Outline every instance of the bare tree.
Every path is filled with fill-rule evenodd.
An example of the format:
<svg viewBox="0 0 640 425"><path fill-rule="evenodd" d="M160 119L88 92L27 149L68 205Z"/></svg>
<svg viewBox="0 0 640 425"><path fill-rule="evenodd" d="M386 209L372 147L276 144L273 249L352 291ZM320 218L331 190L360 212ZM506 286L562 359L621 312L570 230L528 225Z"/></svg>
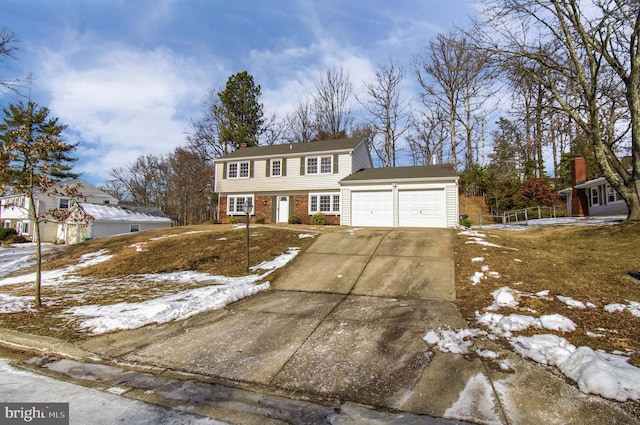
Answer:
<svg viewBox="0 0 640 425"><path fill-rule="evenodd" d="M165 211L167 204L166 199L169 180L169 165L166 158L149 154L139 156L134 163L124 166L112 169L109 174L126 188L128 195L132 202L138 205L153 207Z"/></svg>
<svg viewBox="0 0 640 425"><path fill-rule="evenodd" d="M316 138L321 139L333 139L346 137L352 124L353 120L350 99L353 91L353 87L348 73L345 73L342 68L340 70L328 69L324 77L316 85L316 92L313 98L313 111L316 122Z"/></svg>
<svg viewBox="0 0 640 425"><path fill-rule="evenodd" d="M413 165L427 165L437 163L443 163L443 145L449 136L448 132L449 128L448 121L443 112L439 108L434 107L433 112L421 113L412 120L411 130L407 137L409 143L409 147L413 161Z"/></svg>
<svg viewBox="0 0 640 425"><path fill-rule="evenodd" d="M169 174L167 189L167 204L165 213L172 217L179 225L199 224L212 218L214 169L213 164L208 161L202 151L191 150L187 148L177 148L168 156Z"/></svg>
<svg viewBox="0 0 640 425"><path fill-rule="evenodd" d="M233 150L228 142L222 141L220 136L222 123L222 117L219 116L220 106L220 99L215 89L211 89L207 94L202 104L203 114L200 119L191 119L191 125L192 129L190 133L187 133L187 144L195 149L204 150L209 160L215 159Z"/></svg>
<svg viewBox="0 0 640 425"><path fill-rule="evenodd" d="M295 108L292 112L287 115L286 119L289 136L289 141L295 143L303 143L312 141L315 137L316 133L316 121L314 115L313 105L307 100L302 100Z"/></svg>
<svg viewBox="0 0 640 425"><path fill-rule="evenodd" d="M482 35L487 49L499 56L501 60L510 61L517 57L523 58L523 64L568 117L576 123L589 141L600 169L607 181L625 200L629 209L628 220L640 221L640 3L635 0L594 0L577 2L568 0L489 0L487 4L488 23L483 34L478 27L476 33ZM571 85L579 102L578 108L565 89ZM630 168L623 159L629 153L631 157Z"/></svg>
<svg viewBox="0 0 640 425"><path fill-rule="evenodd" d="M423 55L414 57L414 66L417 79L423 90L421 96L426 107L436 104L439 109L447 114L449 125L449 140L451 161L457 168L458 162L459 143L456 123L462 124L464 132L465 164L468 169L474 162L474 134L485 120L487 113L484 109L486 102L496 91L492 88L495 72L489 62L488 51L478 49L465 34L457 32L451 32L447 34L439 34L425 49Z"/></svg>
<svg viewBox="0 0 640 425"><path fill-rule="evenodd" d="M456 34L439 34L435 40L431 41L422 54L414 58L414 67L417 80L423 90L421 97L423 103L427 108L434 104L447 114L449 127L448 134L449 138L450 160L457 168L458 160L457 156L458 146L456 123L457 111L460 106L462 74L465 66L464 52L454 48L458 45Z"/></svg>
<svg viewBox="0 0 640 425"><path fill-rule="evenodd" d="M382 161L384 167L396 167L396 152L398 148L398 140L409 128L409 119L408 103L400 100L399 87L405 76L404 69L391 62L387 65L379 67L376 71L374 81L364 83L367 96L366 100L357 99L370 115L369 120L376 136L382 136L382 143L373 142L374 151Z"/></svg>
<svg viewBox="0 0 640 425"><path fill-rule="evenodd" d="M260 145L272 145L282 143L287 140L288 126L286 119L281 119L278 115L274 114L264 121L259 137Z"/></svg>
<svg viewBox="0 0 640 425"><path fill-rule="evenodd" d="M14 59L18 50L17 45L17 39L14 33L3 27L0 31L0 66L2 66L5 61L9 59ZM0 91L19 96L22 80L16 78L11 80L0 80Z"/></svg>

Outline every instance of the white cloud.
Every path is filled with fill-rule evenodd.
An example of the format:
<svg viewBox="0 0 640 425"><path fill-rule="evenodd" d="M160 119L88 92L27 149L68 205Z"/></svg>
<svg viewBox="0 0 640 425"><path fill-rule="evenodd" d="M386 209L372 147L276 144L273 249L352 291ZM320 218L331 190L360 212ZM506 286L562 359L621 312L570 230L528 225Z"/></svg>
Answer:
<svg viewBox="0 0 640 425"><path fill-rule="evenodd" d="M143 51L116 47L103 52L93 62L79 66L62 53L50 52L46 55L44 77L51 100L49 105L53 115L69 126L75 136L83 142L84 146L79 146L78 152L81 157L76 171L88 173L90 179L105 180L110 169L132 162L141 154L166 154L184 143L189 117L199 113L200 102L209 84L204 76L205 65L188 58L183 58L169 50L161 48L150 51Z"/></svg>

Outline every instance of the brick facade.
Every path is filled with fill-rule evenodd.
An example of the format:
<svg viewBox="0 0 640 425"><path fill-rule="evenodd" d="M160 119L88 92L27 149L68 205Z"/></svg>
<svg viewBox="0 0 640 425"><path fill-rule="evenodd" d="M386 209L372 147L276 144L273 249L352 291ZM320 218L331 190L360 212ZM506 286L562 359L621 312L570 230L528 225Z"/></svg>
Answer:
<svg viewBox="0 0 640 425"><path fill-rule="evenodd" d="M257 220L264 221L264 223L275 223L275 217L273 197L269 196L255 196L254 215L251 216L250 221L254 222ZM298 217L303 224L311 224L311 214L309 216L308 195L294 195L290 197L289 201L293 206L293 215ZM219 202L219 218L221 223L230 223L234 218L240 221L244 221L244 216L239 215L233 216L227 215L227 197L220 197ZM327 224L340 225L340 215L327 215L326 216Z"/></svg>

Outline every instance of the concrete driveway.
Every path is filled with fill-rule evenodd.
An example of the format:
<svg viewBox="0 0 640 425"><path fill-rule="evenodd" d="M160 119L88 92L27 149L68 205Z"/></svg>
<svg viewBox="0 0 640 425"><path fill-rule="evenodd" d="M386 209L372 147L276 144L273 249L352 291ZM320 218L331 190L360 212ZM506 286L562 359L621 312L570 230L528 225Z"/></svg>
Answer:
<svg viewBox="0 0 640 425"><path fill-rule="evenodd" d="M267 387L317 398L345 400L388 408L403 409L409 407L412 412L440 416L451 403L438 407L432 397L428 404L418 401L430 393L440 395L450 392L455 401L466 382L464 378L455 386L455 377L448 377L440 388L422 383L426 368L433 360L433 354L422 340L426 330L443 326L464 327L464 322L451 302L455 298L452 252L452 231L440 229L354 229L318 235L316 242L272 282L271 289L233 304L224 309L181 322L178 330L175 323L92 338L83 344L84 349L124 361L146 364Z"/></svg>
<svg viewBox="0 0 640 425"><path fill-rule="evenodd" d="M452 302L455 298L451 229L350 229L321 234L306 252L300 255L273 280L271 289L222 309L179 322L150 326L141 329L96 337L82 343L82 349L126 363L135 363L202 376L268 393L325 403L348 402L435 417L449 417L480 423L515 424L581 423L584 418L600 423L622 423L612 407L596 397L589 399L562 379L503 350L501 355L510 360L510 370L501 370L498 365L474 356L443 353L426 344L422 339L428 330L442 328L459 329L467 326ZM559 423L548 419L560 411ZM523 382L513 377L525 377Z"/></svg>

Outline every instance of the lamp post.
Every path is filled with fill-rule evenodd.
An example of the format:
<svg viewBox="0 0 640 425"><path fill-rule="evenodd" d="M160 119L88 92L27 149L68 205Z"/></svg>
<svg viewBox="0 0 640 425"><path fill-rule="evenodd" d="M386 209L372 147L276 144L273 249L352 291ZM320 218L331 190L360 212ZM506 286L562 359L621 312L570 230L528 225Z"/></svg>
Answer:
<svg viewBox="0 0 640 425"><path fill-rule="evenodd" d="M249 229L250 213L253 207L250 199L246 199L242 204L242 209L246 216L246 272L249 273Z"/></svg>

